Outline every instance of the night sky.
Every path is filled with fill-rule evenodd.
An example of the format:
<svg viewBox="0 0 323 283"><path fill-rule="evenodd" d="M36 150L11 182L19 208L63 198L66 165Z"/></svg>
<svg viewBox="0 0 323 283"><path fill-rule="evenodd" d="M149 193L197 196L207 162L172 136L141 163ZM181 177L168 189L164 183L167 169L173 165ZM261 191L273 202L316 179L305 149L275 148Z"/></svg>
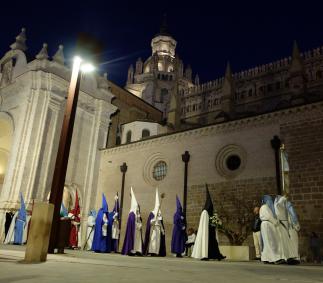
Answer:
<svg viewBox="0 0 323 283"><path fill-rule="evenodd" d="M95 55L102 63L99 70L108 72L108 78L124 86L129 64L134 62L139 57L145 59L151 55L150 42L153 36L158 33L163 14L167 13L169 31L178 42L177 52L185 64L190 64L193 70L193 74L198 73L202 82L214 79L223 75L226 61L230 61L233 71L235 72L269 62L283 57L290 56L293 40L296 39L301 50L311 49L323 45L323 4L304 0L301 5L294 1L259 1L255 2L239 1L192 1L191 5L189 1L107 1L74 1L66 0L66 2L54 1L6 1L14 4L7 4L1 3L0 48L0 56L2 57L22 27L26 27L28 51L30 55L35 56L41 48L43 42L47 42L49 46L49 56L54 55L59 44L64 44L66 58L72 58L75 51L76 40L79 34L84 32L91 35L104 44L103 52Z"/></svg>

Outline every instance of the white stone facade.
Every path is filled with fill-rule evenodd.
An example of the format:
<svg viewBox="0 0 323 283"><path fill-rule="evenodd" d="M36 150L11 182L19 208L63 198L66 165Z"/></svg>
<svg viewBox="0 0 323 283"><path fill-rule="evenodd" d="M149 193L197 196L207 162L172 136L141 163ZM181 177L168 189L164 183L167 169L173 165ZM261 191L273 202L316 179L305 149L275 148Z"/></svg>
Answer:
<svg viewBox="0 0 323 283"><path fill-rule="evenodd" d="M21 191L27 204L27 209L31 209L32 200L39 201L46 201L49 195L52 180L65 107L65 103L71 74L71 70L64 65L64 58L62 45L51 61L48 59L47 48L46 44L34 60L27 62L25 52L25 31L23 30L7 53L0 60L0 133L6 129L5 138L0 134L0 152L6 152L6 163L0 156L0 160L6 168L1 180L0 191L0 240L3 236L4 218L6 209L19 207L18 195ZM80 91L66 179L66 186L72 199L75 195L75 189L80 195L82 216L85 221L89 210L93 208L96 197L100 156L99 149L105 147L111 114L116 111L116 107L111 104L112 94L108 89L108 81L94 73L82 77ZM74 200L69 203L74 206ZM11 144L8 146L8 138Z"/></svg>

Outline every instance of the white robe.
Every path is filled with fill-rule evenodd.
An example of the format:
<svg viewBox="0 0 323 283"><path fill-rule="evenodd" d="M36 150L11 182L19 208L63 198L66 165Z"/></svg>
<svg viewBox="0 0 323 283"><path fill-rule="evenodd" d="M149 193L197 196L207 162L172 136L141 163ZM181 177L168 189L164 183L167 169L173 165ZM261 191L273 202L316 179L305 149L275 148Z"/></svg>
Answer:
<svg viewBox="0 0 323 283"><path fill-rule="evenodd" d="M134 253L138 252L142 254L142 223L140 219L140 216L137 216L136 219L136 223L134 239L134 249L130 252Z"/></svg>
<svg viewBox="0 0 323 283"><path fill-rule="evenodd" d="M269 205L265 204L260 207L259 215L262 222L261 225L261 234L263 242L263 245L261 253L261 261L271 262L275 262L281 259L281 253L280 240L277 228L279 224L278 220L274 217L272 211L268 206Z"/></svg>
<svg viewBox="0 0 323 283"><path fill-rule="evenodd" d="M289 233L289 227L288 216L286 206L286 199L283 195L278 201L277 197L274 204L275 210L275 212L279 221L279 224L277 228L279 237L280 238L281 254L281 259L288 260L286 259L292 258L292 253L293 247L291 239Z"/></svg>
<svg viewBox="0 0 323 283"><path fill-rule="evenodd" d="M91 215L89 215L87 221L87 235L86 250L91 250L93 239L95 227L95 222L96 218Z"/></svg>
<svg viewBox="0 0 323 283"><path fill-rule="evenodd" d="M209 238L208 240L209 234L209 216L207 211L203 210L201 214L200 219L197 235L195 241L194 247L193 248L192 257L197 259L208 258L208 244Z"/></svg>
<svg viewBox="0 0 323 283"><path fill-rule="evenodd" d="M290 214L288 214L289 226L289 233L291 241L291 250L290 257L296 259L296 260L300 260L299 249L299 243L298 232L300 229L300 225L298 224L293 224L291 218Z"/></svg>
<svg viewBox="0 0 323 283"><path fill-rule="evenodd" d="M153 254L159 254L161 241L161 233L164 233L163 228L161 223L161 219L158 217L155 219L151 220L151 232L149 244L148 253Z"/></svg>

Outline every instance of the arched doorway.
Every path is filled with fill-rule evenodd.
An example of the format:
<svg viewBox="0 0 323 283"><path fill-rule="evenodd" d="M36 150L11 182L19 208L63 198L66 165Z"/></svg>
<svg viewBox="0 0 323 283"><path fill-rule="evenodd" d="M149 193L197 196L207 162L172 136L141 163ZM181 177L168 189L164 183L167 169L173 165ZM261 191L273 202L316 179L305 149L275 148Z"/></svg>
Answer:
<svg viewBox="0 0 323 283"><path fill-rule="evenodd" d="M0 193L4 182L7 170L12 142L14 128L13 130L13 123L11 117L7 114L3 112L0 112Z"/></svg>

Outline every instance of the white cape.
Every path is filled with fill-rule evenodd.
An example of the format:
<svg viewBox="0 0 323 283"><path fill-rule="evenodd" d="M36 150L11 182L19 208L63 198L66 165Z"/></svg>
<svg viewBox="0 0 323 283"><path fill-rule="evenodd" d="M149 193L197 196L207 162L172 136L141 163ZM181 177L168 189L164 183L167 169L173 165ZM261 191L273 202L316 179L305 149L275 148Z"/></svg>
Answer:
<svg viewBox="0 0 323 283"><path fill-rule="evenodd" d="M86 241L87 239L86 246L86 250L91 250L92 246L93 239L95 227L95 222L96 218L91 215L89 217L88 215L87 226L87 236Z"/></svg>
<svg viewBox="0 0 323 283"><path fill-rule="evenodd" d="M192 257L197 259L208 258L208 252L209 222L209 216L206 210L203 210L201 214L200 219L198 230L194 246L193 248Z"/></svg>
<svg viewBox="0 0 323 283"><path fill-rule="evenodd" d="M261 233L263 244L261 254L261 261L270 262L275 262L281 259L281 253L280 240L277 228L278 224L278 220L274 217L272 211L268 206L269 205L265 204L260 207L259 215L261 220Z"/></svg>

